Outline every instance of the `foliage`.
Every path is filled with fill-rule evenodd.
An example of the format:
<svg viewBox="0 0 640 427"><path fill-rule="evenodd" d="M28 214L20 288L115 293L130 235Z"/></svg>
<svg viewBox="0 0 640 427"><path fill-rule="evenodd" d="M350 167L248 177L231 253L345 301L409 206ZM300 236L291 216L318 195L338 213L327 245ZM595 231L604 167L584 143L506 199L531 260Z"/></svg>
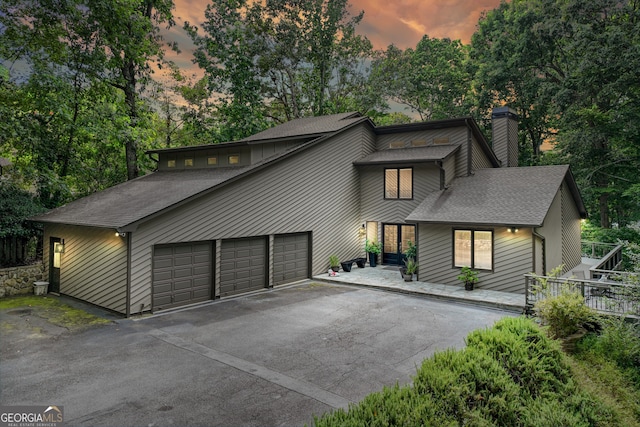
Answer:
<svg viewBox="0 0 640 427"><path fill-rule="evenodd" d="M331 267L337 267L340 265L339 258L335 255L331 255L329 258L329 262Z"/></svg>
<svg viewBox="0 0 640 427"><path fill-rule="evenodd" d="M457 276L458 280L466 284L476 284L479 280L478 276L478 272L466 266L461 268L461 274Z"/></svg>
<svg viewBox="0 0 640 427"><path fill-rule="evenodd" d="M609 405L605 405L579 387L573 379L571 370L557 343L547 338L534 322L525 318L505 318L489 329L472 332L467 338L467 347L462 350L449 350L438 353L424 361L411 385L402 387L396 386L368 396L361 402L350 406L348 412L340 409L315 419L315 426L341 426L436 425L451 426L468 425L481 426L498 425L521 426L549 426L564 425L581 426L618 425L620 415Z"/></svg>
<svg viewBox="0 0 640 427"><path fill-rule="evenodd" d="M0 180L0 238L11 237L30 237L38 227L34 223L27 222L27 218L43 212L43 208L37 201L31 193L21 189L13 182L6 180Z"/></svg>
<svg viewBox="0 0 640 427"><path fill-rule="evenodd" d="M367 253L380 254L381 252L382 247L380 242L371 241L367 239L365 243L365 250Z"/></svg>
<svg viewBox="0 0 640 427"><path fill-rule="evenodd" d="M184 26L197 47L195 53L196 63L206 72L210 92L220 95L216 108L220 120L226 122L230 140L250 135L267 126L267 118L278 123L300 117L356 110L368 111L375 103L367 100L365 59L369 56L371 45L367 39L354 33L364 14L349 15L347 0L270 0L264 3L241 0L232 3L221 0L215 0L207 7L201 35L198 28L187 22Z"/></svg>
<svg viewBox="0 0 640 427"><path fill-rule="evenodd" d="M621 244L623 247L623 264L620 269L625 271L640 272L640 221L620 227L610 228L605 228L599 227L588 221L582 225L581 236L582 241Z"/></svg>
<svg viewBox="0 0 640 427"><path fill-rule="evenodd" d="M404 254L407 258L407 259L411 259L415 260L417 255L417 249L415 245L411 240L407 241L407 248Z"/></svg>
<svg viewBox="0 0 640 427"><path fill-rule="evenodd" d="M393 45L389 46L386 51L379 53L373 62L369 84L382 90L386 98L405 106L413 112L417 113L422 121L468 116L471 104L470 88L471 76L467 68L468 50L459 40L429 38L426 34L418 43L414 49L409 48L404 51Z"/></svg>
<svg viewBox="0 0 640 427"><path fill-rule="evenodd" d="M409 258L405 261L406 267L406 273L409 274L415 274L418 268L418 262L417 264L414 258Z"/></svg>
<svg viewBox="0 0 640 427"><path fill-rule="evenodd" d="M525 159L525 163L539 163L539 145L548 139L556 143L557 155L551 156L554 162L569 163L583 194L588 211L605 227L610 227L612 216L620 225L640 219L640 206L633 197L637 190L638 180L636 172L640 167L639 143L640 133L640 52L635 48L640 42L638 23L640 19L640 5L635 1L599 0L568 0L537 1L516 0L501 3L499 7L484 15L472 40L471 58L476 68L476 88L479 110L485 112L498 103L504 102L515 108L520 118L521 129L519 137L521 148L530 147L531 158Z"/></svg>

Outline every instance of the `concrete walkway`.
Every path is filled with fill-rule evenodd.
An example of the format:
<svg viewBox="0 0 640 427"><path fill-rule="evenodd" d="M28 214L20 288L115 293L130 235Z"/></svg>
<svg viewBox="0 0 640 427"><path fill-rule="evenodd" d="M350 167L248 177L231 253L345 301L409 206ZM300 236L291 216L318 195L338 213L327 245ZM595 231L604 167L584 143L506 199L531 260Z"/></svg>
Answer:
<svg viewBox="0 0 640 427"><path fill-rule="evenodd" d="M383 266L359 268L354 264L350 272L340 271L338 276L329 276L328 273L314 276L313 280L356 285L403 293L428 296L434 298L498 308L523 313L525 306L525 294L519 294L480 289L476 289L467 292L462 284L458 286L430 283L417 281L405 282L401 276L396 266Z"/></svg>

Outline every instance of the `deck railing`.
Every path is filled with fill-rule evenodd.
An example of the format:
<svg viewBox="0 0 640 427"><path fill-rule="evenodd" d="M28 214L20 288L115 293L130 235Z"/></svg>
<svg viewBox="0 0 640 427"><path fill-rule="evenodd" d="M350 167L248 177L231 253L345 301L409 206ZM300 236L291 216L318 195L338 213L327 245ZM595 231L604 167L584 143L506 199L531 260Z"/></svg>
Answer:
<svg viewBox="0 0 640 427"><path fill-rule="evenodd" d="M549 296L557 296L565 289L580 293L584 299L586 305L601 313L636 316L640 316L640 289L638 273L610 272L603 274L599 281L538 276L530 274L525 275L525 287L526 311L532 314L535 303Z"/></svg>

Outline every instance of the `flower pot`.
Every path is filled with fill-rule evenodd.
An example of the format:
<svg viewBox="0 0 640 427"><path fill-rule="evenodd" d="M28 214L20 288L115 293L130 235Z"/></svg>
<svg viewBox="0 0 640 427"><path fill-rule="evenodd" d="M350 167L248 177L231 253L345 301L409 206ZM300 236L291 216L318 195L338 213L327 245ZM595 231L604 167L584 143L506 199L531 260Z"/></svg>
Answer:
<svg viewBox="0 0 640 427"><path fill-rule="evenodd" d="M407 282L411 282L413 279L413 274L410 274L405 272L403 275L404 281Z"/></svg>
<svg viewBox="0 0 640 427"><path fill-rule="evenodd" d="M465 290L470 291L472 291L474 288L474 283L472 282L465 282Z"/></svg>
<svg viewBox="0 0 640 427"><path fill-rule="evenodd" d="M376 267L376 262L377 254L373 253L369 253L369 261L370 267Z"/></svg>
<svg viewBox="0 0 640 427"><path fill-rule="evenodd" d="M404 278L404 277L406 273L406 267L404 266L400 266L399 269L399 271L402 277Z"/></svg>
<svg viewBox="0 0 640 427"><path fill-rule="evenodd" d="M331 270L335 271L333 272L338 272L340 268L339 266L331 266Z"/></svg>
<svg viewBox="0 0 640 427"><path fill-rule="evenodd" d="M344 272L350 272L352 267L352 261L348 261L350 262L341 262L341 266Z"/></svg>
<svg viewBox="0 0 640 427"><path fill-rule="evenodd" d="M366 262L366 258L358 258L355 260L358 267L359 268L365 268Z"/></svg>

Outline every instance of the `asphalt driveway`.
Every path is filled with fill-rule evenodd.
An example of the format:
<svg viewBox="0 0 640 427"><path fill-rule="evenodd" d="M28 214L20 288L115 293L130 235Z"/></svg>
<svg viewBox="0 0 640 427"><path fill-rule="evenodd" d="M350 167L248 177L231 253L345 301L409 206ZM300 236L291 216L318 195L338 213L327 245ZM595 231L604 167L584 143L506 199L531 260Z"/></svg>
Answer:
<svg viewBox="0 0 640 427"><path fill-rule="evenodd" d="M252 295L218 301L197 308L138 320L121 320L113 324L74 334L58 334L21 340L20 344L0 346L0 401L4 405L64 405L66 426L299 426L313 423L313 417L360 400L366 395L383 387L407 383L422 360L437 350L464 346L464 337L472 330L492 325L497 319L514 313L450 303L412 296L339 285L307 284L271 290Z"/></svg>

